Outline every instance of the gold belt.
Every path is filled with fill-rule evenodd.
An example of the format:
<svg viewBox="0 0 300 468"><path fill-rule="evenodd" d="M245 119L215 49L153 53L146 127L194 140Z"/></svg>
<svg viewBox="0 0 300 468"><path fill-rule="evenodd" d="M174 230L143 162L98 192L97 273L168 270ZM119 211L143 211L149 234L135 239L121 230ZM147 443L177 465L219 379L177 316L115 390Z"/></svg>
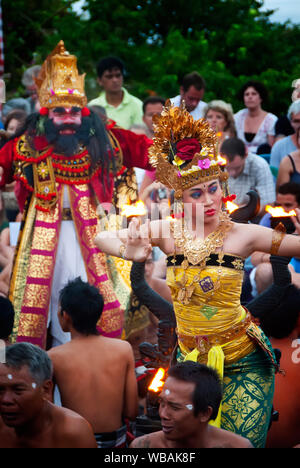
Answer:
<svg viewBox="0 0 300 468"><path fill-rule="evenodd" d="M70 208L63 208L62 213L62 220L67 221L65 220L70 220L74 219L72 217L72 212Z"/></svg>
<svg viewBox="0 0 300 468"><path fill-rule="evenodd" d="M192 336L180 334L178 334L178 341L182 343L184 347L192 350L196 348L201 355L207 354L212 347L218 345L219 346L239 338L244 335L251 322L251 317L248 311L246 317L242 321L237 324L232 326L230 329L223 333L212 334L208 335L196 335Z"/></svg>

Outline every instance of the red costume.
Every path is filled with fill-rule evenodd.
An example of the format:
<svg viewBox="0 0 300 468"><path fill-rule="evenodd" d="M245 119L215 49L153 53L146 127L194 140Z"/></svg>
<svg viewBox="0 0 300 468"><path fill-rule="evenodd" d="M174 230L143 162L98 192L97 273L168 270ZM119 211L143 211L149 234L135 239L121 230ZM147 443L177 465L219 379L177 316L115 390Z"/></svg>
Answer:
<svg viewBox="0 0 300 468"><path fill-rule="evenodd" d="M86 147L79 147L78 153L68 157L63 154L56 154L44 135L33 137L26 131L23 135L7 143L0 152L0 166L5 170L0 183L0 187L17 180L16 193L20 207L24 214L16 252L10 288L10 298L14 305L16 318L12 341L28 341L45 348L47 333L49 308L52 303L52 313L56 315L59 290L55 290L72 278L80 275L70 267L61 279L53 285L53 279L57 272L55 268L58 259L63 268L67 268L70 254L65 253L65 247L58 246L63 232L66 209L64 203L68 198L69 217L76 232L76 248L80 254L81 271L85 270L87 281L99 289L105 301L105 306L99 324L100 333L113 337L120 337L123 326L124 307L121 306L118 295L122 288L117 287L119 279L114 280L114 276L107 264L107 257L95 247L93 240L96 235L98 218L96 212L97 204L112 201L114 175L112 170L102 178L102 166L100 162L92 167L91 157ZM153 142L146 137L109 125L107 132L112 149L109 153L111 162L115 158L117 172L121 173L125 167L151 168L148 158L148 149ZM69 74L60 76L60 84L55 86L55 81L52 74L52 88L46 88L44 75L39 97L41 102L45 98L45 89L48 89L47 102L56 101L49 108L63 104L64 107L78 105L82 108L85 96L80 87L75 85L79 80L77 69L74 65L74 56L67 55L62 42L50 57L54 68L63 61L65 68L69 66Z"/></svg>

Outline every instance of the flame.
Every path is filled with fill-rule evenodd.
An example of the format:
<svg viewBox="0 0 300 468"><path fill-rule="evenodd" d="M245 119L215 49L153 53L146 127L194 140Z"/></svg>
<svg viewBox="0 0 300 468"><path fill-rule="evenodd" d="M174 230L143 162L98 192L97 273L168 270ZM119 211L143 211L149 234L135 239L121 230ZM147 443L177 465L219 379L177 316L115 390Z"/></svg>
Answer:
<svg viewBox="0 0 300 468"><path fill-rule="evenodd" d="M126 217L145 216L147 213L147 209L146 211L145 205L142 200L138 200L136 203L132 204L126 204L122 206L122 208L121 215Z"/></svg>
<svg viewBox="0 0 300 468"><path fill-rule="evenodd" d="M230 201L227 201L225 204L226 208L230 214L239 208L240 207L236 204Z"/></svg>
<svg viewBox="0 0 300 468"><path fill-rule="evenodd" d="M296 212L293 210L287 212L280 206L274 207L270 205L268 205L265 207L265 211L271 214L272 217L285 217L296 216Z"/></svg>
<svg viewBox="0 0 300 468"><path fill-rule="evenodd" d="M217 158L217 163L222 166L227 164L227 160L221 156L219 154Z"/></svg>
<svg viewBox="0 0 300 468"><path fill-rule="evenodd" d="M157 393L157 392L161 391L162 388L164 384L163 377L164 379L165 373L166 372L163 368L159 368L150 384L148 388L148 390L152 390L152 391Z"/></svg>

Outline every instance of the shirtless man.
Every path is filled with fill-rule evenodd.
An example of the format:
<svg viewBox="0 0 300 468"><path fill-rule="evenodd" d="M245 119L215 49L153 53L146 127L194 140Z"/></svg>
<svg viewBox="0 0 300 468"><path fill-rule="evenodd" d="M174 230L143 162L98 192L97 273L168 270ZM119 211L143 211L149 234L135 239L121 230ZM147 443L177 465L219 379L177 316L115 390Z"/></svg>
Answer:
<svg viewBox="0 0 300 468"><path fill-rule="evenodd" d="M6 348L6 362L0 365L0 448L98 448L91 428L88 422L78 414L66 409L57 407L50 402L52 390L52 364L45 351L29 343L19 343Z"/></svg>
<svg viewBox="0 0 300 468"><path fill-rule="evenodd" d="M137 438L131 443L130 448L166 448L170 449L185 448L253 448L249 440L231 432L209 425L209 421L216 418L222 397L221 384L215 371L204 365L189 361L185 361L170 368L168 372L168 376L160 396L160 407L159 412L162 425L162 431L156 432Z"/></svg>
<svg viewBox="0 0 300 468"><path fill-rule="evenodd" d="M130 343L117 339L113 339L98 335L96 325L100 318L103 307L103 300L97 289L78 278L66 285L60 293L60 303L58 315L61 326L63 330L71 333L71 342L51 349L48 353L53 363L54 371L54 381L59 389L62 405L80 414L89 421L92 426L99 447L107 448L125 445L127 431L124 419L134 420L137 415L138 407L137 384L134 369L134 358Z"/></svg>

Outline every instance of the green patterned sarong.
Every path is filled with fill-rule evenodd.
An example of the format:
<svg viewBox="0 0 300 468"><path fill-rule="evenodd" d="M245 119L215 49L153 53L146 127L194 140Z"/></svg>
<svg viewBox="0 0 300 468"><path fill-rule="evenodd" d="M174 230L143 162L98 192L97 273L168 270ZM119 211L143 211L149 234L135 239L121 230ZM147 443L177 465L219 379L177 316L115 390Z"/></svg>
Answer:
<svg viewBox="0 0 300 468"><path fill-rule="evenodd" d="M244 358L230 365L224 367L222 411L221 427L226 430L233 432L249 439L255 448L262 448L265 446L272 410L272 406L274 390L274 384L275 368L267 354L260 347L257 350Z"/></svg>

